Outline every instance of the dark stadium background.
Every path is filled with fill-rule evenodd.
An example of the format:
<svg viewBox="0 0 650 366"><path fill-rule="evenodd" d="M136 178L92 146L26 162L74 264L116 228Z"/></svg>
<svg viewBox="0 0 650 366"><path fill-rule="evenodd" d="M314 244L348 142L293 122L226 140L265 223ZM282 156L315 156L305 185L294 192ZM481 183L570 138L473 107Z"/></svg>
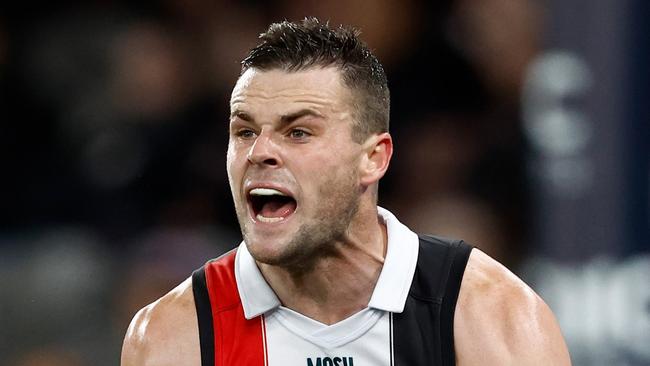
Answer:
<svg viewBox="0 0 650 366"><path fill-rule="evenodd" d="M446 0L229 1L225 0L103 1L35 3L11 1L0 4L0 316L0 364L22 366L113 365L118 362L122 337L134 312L172 288L205 261L237 245L240 239L225 174L228 100L243 55L270 22L314 15L335 24L355 24L386 67L392 95L391 128L397 148L390 171L381 186L380 203L417 230L464 238L511 267L547 300L559 319L576 365L650 365L649 124L650 4L643 0Z"/></svg>

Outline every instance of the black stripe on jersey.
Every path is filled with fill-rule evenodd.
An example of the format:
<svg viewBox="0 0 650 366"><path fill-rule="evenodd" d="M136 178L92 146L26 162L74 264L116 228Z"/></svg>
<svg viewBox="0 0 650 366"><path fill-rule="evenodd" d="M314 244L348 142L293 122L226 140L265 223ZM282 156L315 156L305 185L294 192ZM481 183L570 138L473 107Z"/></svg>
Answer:
<svg viewBox="0 0 650 366"><path fill-rule="evenodd" d="M451 264L448 275L447 284L445 287L445 293L442 299L441 310L441 331L444 336L441 338L443 350L452 350L449 353L449 359L446 365L455 365L454 327L454 316L458 297L464 272L472 249L472 247L461 241L456 243L455 247L453 248L454 254L451 259Z"/></svg>
<svg viewBox="0 0 650 366"><path fill-rule="evenodd" d="M199 331L201 355L201 366L215 366L214 356L215 354L214 345L214 336L213 321L210 301L207 286L205 274L205 266L193 272L192 277L192 284L195 304L197 315Z"/></svg>
<svg viewBox="0 0 650 366"><path fill-rule="evenodd" d="M389 328L390 354L390 366L393 366L394 359L393 340L393 313L389 313Z"/></svg>
<svg viewBox="0 0 650 366"><path fill-rule="evenodd" d="M461 241L455 241L429 236L420 236L418 260L409 295L403 313L394 313L393 328L394 366L434 365L441 366L455 366L455 357L453 335L453 320L456 302L466 264L472 247Z"/></svg>

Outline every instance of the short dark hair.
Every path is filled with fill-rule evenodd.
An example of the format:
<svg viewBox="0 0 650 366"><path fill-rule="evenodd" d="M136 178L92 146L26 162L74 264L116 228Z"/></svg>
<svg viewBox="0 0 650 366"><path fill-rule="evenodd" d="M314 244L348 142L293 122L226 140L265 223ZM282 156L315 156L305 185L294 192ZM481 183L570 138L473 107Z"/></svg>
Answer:
<svg viewBox="0 0 650 366"><path fill-rule="evenodd" d="M390 97L386 75L381 64L365 43L358 38L360 33L357 29L341 26L332 29L328 23L322 23L316 18L310 17L298 22L285 21L271 24L267 30L259 36L261 43L252 49L242 63L242 74L251 67L262 70L280 69L288 71L304 70L313 67L335 66L340 70L344 84L352 90L354 96L355 122L352 129L352 139L360 143L372 133L388 132Z"/></svg>

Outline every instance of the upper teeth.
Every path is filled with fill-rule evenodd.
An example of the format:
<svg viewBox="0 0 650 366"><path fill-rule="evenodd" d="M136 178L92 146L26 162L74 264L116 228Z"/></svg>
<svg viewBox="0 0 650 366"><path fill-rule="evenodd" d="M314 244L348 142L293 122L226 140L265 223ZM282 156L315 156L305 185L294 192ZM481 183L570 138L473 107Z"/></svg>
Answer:
<svg viewBox="0 0 650 366"><path fill-rule="evenodd" d="M265 196L276 195L285 196L287 195L277 190L270 188L255 188L250 191L251 196L252 195Z"/></svg>

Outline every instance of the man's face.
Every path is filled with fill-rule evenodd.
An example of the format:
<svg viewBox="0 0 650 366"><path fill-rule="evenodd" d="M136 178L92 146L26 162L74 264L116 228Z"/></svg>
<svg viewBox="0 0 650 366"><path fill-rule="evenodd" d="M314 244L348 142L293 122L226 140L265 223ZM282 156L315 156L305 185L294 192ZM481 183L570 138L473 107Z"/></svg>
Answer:
<svg viewBox="0 0 650 366"><path fill-rule="evenodd" d="M358 208L361 189L359 181L359 164L363 153L361 145L352 141L352 92L342 84L339 71L331 67L292 72L278 70L262 71L250 68L239 79L232 93L229 144L227 159L228 175L238 218L247 247L256 260L267 264L294 266L326 253L330 244L343 236Z"/></svg>

